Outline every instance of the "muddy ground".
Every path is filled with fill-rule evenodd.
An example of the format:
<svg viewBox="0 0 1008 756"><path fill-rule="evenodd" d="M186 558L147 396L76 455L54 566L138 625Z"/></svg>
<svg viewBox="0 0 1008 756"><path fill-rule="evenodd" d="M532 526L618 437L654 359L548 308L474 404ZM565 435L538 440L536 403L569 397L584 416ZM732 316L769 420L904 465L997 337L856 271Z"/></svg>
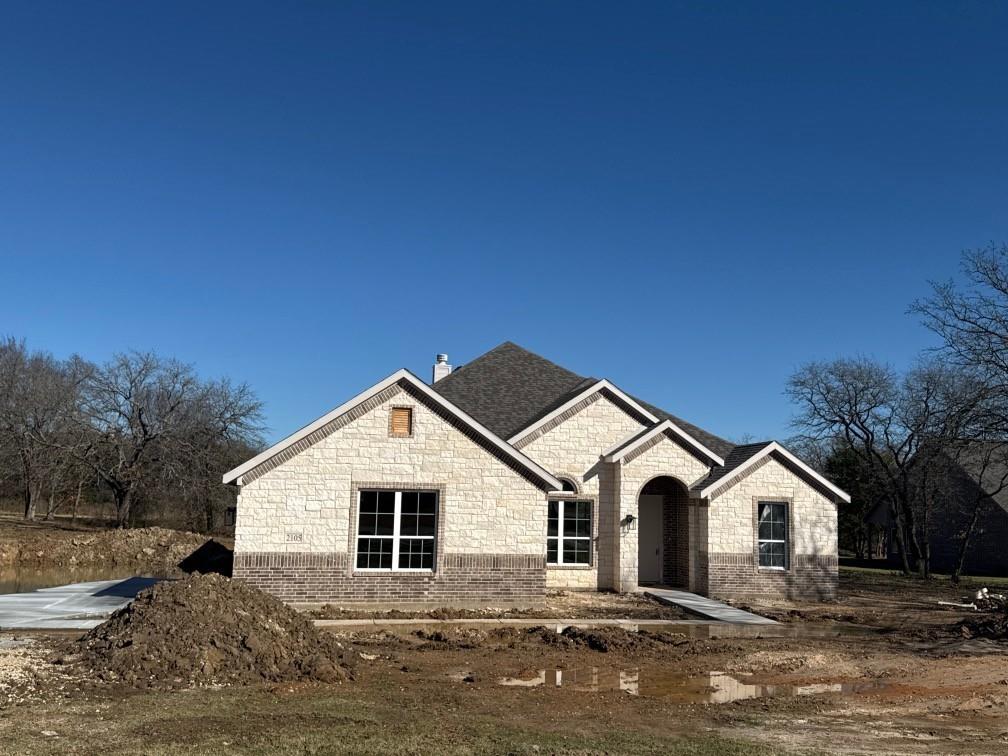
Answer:
<svg viewBox="0 0 1008 756"><path fill-rule="evenodd" d="M514 609L502 607L488 607L480 609L470 609L445 607L429 610L372 610L325 605L307 612L312 617L318 619L350 619L373 618L377 620L388 619L484 619L496 618L517 619L552 618L581 619L653 619L676 620L697 618L677 607L668 605L642 594L622 594L575 591L549 591L542 606L524 609Z"/></svg>
<svg viewBox="0 0 1008 756"><path fill-rule="evenodd" d="M62 753L372 752L389 753L598 753L746 754L755 753L993 754L1008 753L1008 642L963 637L957 624L967 615L959 610L936 610L932 601L957 593L948 586L844 571L842 600L832 605L791 605L783 628L745 631L674 626L635 634L612 628L556 634L555 629L440 625L396 626L396 633L373 630L335 634L356 656L353 682L270 684L148 692L104 682L47 661L52 636L33 636L29 644L0 649L0 739L13 752ZM759 633L750 637L718 637L742 632Z"/></svg>

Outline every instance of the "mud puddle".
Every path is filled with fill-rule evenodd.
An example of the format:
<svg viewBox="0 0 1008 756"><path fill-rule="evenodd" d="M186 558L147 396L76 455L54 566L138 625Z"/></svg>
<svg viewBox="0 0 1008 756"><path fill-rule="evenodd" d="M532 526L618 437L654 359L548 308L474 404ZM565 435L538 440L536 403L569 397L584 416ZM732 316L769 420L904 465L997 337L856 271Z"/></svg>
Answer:
<svg viewBox="0 0 1008 756"><path fill-rule="evenodd" d="M834 694L854 695L879 691L885 688L884 683L862 681L843 683L780 684L761 681L758 677L746 675L732 675L719 671L693 676L656 674L648 670L589 667L580 669L542 669L528 676L502 677L496 681L502 686L534 689L565 688L588 692L619 691L630 695L662 698L684 704L721 704L744 700L763 698Z"/></svg>

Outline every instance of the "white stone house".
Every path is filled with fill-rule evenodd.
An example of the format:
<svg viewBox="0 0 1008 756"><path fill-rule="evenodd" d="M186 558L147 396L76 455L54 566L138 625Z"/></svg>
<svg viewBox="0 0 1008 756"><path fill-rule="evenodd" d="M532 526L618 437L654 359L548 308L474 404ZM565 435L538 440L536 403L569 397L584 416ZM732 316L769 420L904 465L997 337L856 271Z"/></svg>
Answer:
<svg viewBox="0 0 1008 756"><path fill-rule="evenodd" d="M240 486L236 515L234 575L294 603L468 604L521 605L539 602L548 588L632 591L647 583L674 585L710 596L737 597L755 593L828 598L835 594L837 582L837 505L850 497L777 442L735 445L629 395L607 380L581 377L508 341L455 371L440 354L430 384L401 369L225 475L223 482Z"/></svg>

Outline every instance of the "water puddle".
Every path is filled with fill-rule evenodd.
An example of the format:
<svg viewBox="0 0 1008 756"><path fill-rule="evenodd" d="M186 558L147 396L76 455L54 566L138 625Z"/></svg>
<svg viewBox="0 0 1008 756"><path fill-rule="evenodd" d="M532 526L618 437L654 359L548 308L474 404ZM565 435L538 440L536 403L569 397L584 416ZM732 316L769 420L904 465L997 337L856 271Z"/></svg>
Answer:
<svg viewBox="0 0 1008 756"><path fill-rule="evenodd" d="M615 669L599 667L580 669L543 669L527 677L505 677L498 680L499 685L514 687L533 688L563 687L586 692L617 691L637 696L658 697L685 704L694 703L720 704L749 699L831 694L857 694L880 690L885 684L861 681L848 683L817 683L801 685L769 684L749 675L732 675L718 671L696 676L682 676L653 674L637 669Z"/></svg>

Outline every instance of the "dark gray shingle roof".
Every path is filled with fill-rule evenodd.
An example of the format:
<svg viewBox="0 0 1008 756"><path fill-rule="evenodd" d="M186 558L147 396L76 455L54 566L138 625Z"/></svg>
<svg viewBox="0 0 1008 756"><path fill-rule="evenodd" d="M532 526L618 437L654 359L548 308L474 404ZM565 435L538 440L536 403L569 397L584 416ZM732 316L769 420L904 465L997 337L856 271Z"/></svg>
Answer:
<svg viewBox="0 0 1008 756"><path fill-rule="evenodd" d="M715 467L707 477L695 485L694 489L700 490L708 487L712 484L728 476L736 469L773 442L772 441L759 442L735 446L724 456L725 464L721 467Z"/></svg>
<svg viewBox="0 0 1008 756"><path fill-rule="evenodd" d="M435 390L500 437L506 440L553 407L559 406L571 396L595 382L574 373L510 342L505 342L471 362L464 365L433 385Z"/></svg>
<svg viewBox="0 0 1008 756"><path fill-rule="evenodd" d="M586 388L597 382L597 378L585 378L511 342L505 342L435 383L432 388L502 438L507 439L533 422L549 413ZM661 409L635 398L638 403L659 418L670 420L720 456L725 457L733 450L733 444Z"/></svg>

